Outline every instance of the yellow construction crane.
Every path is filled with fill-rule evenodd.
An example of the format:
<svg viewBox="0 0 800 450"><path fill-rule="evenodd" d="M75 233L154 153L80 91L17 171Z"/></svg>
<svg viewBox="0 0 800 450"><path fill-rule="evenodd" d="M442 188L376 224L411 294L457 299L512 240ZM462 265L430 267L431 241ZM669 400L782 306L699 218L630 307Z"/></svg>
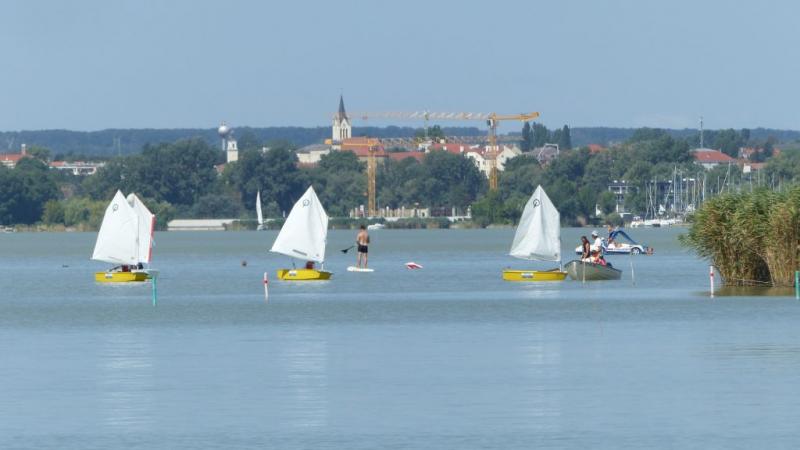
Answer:
<svg viewBox="0 0 800 450"><path fill-rule="evenodd" d="M490 190L496 190L498 186L497 173L497 157L498 153L496 132L499 121L518 120L524 122L538 118L541 114L535 111L530 113L526 113L514 115L499 115L495 113L491 113L487 119L487 124L489 128L489 136L488 150L486 153L489 164L489 184Z"/></svg>
<svg viewBox="0 0 800 450"><path fill-rule="evenodd" d="M419 111L415 112L361 112L351 113L350 117L359 118L363 120L376 119L417 120L425 120L426 137L429 120L455 121L460 120L485 120L489 128L488 137L488 149L486 155L489 166L489 186L491 190L496 190L498 186L497 177L497 164L496 160L498 152L497 143L497 130L498 122L502 121L517 120L523 122L536 119L540 116L540 112L535 112L512 115L499 115L495 113L465 112L440 112ZM377 214L375 202L376 192L376 163L374 154L377 148L369 145L367 174L368 180L368 214L373 217Z"/></svg>
<svg viewBox="0 0 800 450"><path fill-rule="evenodd" d="M375 155L377 148L375 145L369 145L368 150L367 172L368 184L368 217L377 217L376 204L376 173L377 171Z"/></svg>

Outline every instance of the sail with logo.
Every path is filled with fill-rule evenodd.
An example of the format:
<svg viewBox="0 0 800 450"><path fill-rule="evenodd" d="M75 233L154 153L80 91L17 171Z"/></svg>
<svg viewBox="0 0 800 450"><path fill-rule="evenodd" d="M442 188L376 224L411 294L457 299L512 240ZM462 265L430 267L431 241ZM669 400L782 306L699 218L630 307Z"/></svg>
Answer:
<svg viewBox="0 0 800 450"><path fill-rule="evenodd" d="M517 259L555 262L559 261L559 267L549 270L542 271L536 270L517 270L507 269L503 271L503 279L507 281L563 281L567 274L561 268L560 213L551 201L542 187L539 185L526 204L519 222L509 254Z"/></svg>
<svg viewBox="0 0 800 450"><path fill-rule="evenodd" d="M301 260L304 264L303 268L279 269L277 275L279 279L290 281L325 280L330 279L331 273L324 270L324 263L327 237L328 217L313 188L309 187L300 199L295 203L273 245L270 251ZM320 268L316 269L316 264L320 264Z"/></svg>

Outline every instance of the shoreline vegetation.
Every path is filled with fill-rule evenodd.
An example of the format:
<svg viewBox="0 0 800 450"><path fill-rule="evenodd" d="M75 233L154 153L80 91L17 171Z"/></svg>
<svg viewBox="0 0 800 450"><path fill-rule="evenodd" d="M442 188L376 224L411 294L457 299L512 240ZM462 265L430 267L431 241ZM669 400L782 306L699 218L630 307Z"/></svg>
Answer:
<svg viewBox="0 0 800 450"><path fill-rule="evenodd" d="M725 286L765 286L786 287L794 285L794 275L800 261L800 186L778 191L759 189L750 192L723 194L706 201L694 215L693 222L688 233L680 237L682 244L696 251L699 256L709 259L722 277Z"/></svg>

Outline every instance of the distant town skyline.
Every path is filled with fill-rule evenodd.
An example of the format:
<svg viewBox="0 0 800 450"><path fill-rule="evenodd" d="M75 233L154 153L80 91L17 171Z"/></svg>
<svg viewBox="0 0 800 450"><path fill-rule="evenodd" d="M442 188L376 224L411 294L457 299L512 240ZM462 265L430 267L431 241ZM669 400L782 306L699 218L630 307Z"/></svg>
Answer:
<svg viewBox="0 0 800 450"><path fill-rule="evenodd" d="M518 1L482 2L341 2L173 1L84 1L69 3L49 1L4 4L4 23L0 30L0 47L4 60L0 76L0 131L48 129L93 130L112 128L211 128L224 121L235 126L329 126L341 93L349 111L451 111L512 113L541 111L540 122L550 127L573 126L696 128L701 115L707 129L755 127L800 129L795 80L800 64L795 55L800 39L794 30L800 6L790 1L738 4L716 1L637 2L633 0L545 2ZM354 126L395 124L418 127L422 123L381 121L367 124L355 119ZM447 125L484 126L480 123L454 122ZM512 131L513 124L504 124L502 132Z"/></svg>

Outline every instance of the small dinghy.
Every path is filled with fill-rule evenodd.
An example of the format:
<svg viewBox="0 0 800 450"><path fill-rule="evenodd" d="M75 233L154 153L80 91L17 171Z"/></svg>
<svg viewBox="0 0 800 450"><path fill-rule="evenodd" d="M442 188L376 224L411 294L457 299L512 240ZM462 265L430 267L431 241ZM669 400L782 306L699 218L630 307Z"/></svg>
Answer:
<svg viewBox="0 0 800 450"><path fill-rule="evenodd" d="M539 185L526 204L513 240L510 255L518 259L559 262L559 267L548 270L536 270L528 269L524 270L504 269L502 276L505 281L563 281L567 275L560 267L561 255L560 214L540 185Z"/></svg>
<svg viewBox="0 0 800 450"><path fill-rule="evenodd" d="M285 281L329 280L332 273L324 270L324 263L328 224L329 220L312 186L305 193L295 204L286 220L270 251L306 261L306 268L278 269L277 274L278 279ZM314 268L314 262L323 265L320 269Z"/></svg>
<svg viewBox="0 0 800 450"><path fill-rule="evenodd" d="M605 265L577 260L573 260L565 265L565 269L571 279L581 281L613 280L617 280L621 279L622 271L612 267L609 265Z"/></svg>

